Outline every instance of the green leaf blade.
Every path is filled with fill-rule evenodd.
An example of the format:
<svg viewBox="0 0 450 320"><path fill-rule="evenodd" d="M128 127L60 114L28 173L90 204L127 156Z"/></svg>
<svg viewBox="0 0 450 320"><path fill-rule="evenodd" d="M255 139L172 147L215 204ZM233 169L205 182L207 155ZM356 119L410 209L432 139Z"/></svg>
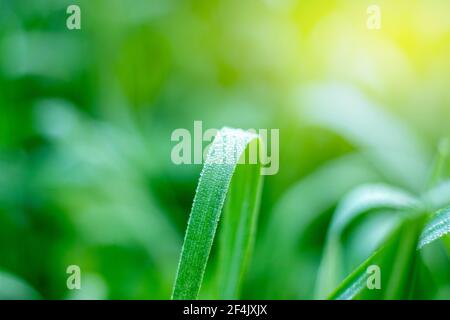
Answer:
<svg viewBox="0 0 450 320"><path fill-rule="evenodd" d="M227 214L234 213L225 221L223 242L228 244L220 246L222 262L228 265L229 274L233 278L227 279L230 287L223 288L229 294L234 294L239 286L239 282L245 266L246 256L249 251L258 208L260 184L254 181L260 181L260 163L238 165L248 147L259 142L258 136L252 133L234 129L223 128L218 133L208 153L199 181L193 203L181 255L173 291L172 299L196 299L200 289L223 206L229 190L233 191L237 188L229 185L238 183L241 190L250 190L244 193L246 201L240 201L239 207L233 208L235 202L227 203ZM241 167L247 168L247 170L239 169Z"/></svg>
<svg viewBox="0 0 450 320"><path fill-rule="evenodd" d="M424 229L422 233L419 241L418 248L420 249L429 244L441 238L450 233L450 207L446 208L438 211L433 217L427 224Z"/></svg>
<svg viewBox="0 0 450 320"><path fill-rule="evenodd" d="M410 281L413 277L415 265L415 260L417 252L416 248L419 237L424 224L424 219L426 215L422 213L416 213L405 219L402 223L390 236L381 248L374 253L367 259L346 278L340 284L328 298L337 300L346 299L407 299L409 293ZM367 269L370 265L375 265L379 267L381 275L381 280L382 284L380 289L369 289L368 285L369 275Z"/></svg>
<svg viewBox="0 0 450 320"><path fill-rule="evenodd" d="M387 185L379 184L369 184L358 187L347 195L338 207L330 227L322 260L319 269L319 273L316 288L316 298L324 298L334 289L339 282L342 272L342 249L340 243L342 233L349 224L363 214L373 210L390 209L398 211L402 211L419 207L419 203L413 196L402 190Z"/></svg>

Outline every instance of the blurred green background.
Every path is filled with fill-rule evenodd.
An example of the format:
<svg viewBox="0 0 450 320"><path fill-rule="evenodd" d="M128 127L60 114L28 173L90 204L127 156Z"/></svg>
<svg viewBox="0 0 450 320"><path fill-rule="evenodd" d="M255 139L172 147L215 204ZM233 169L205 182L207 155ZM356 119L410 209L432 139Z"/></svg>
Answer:
<svg viewBox="0 0 450 320"><path fill-rule="evenodd" d="M85 0L0 0L0 291L3 297L66 299L169 299L188 216L201 165L174 165L170 158L172 131L178 128L193 129L193 120L202 120L204 128L234 127L280 129L280 169L278 175L266 177L253 260L243 288L242 298L313 298L314 283L330 219L339 200L355 186L370 182L386 182L417 194L426 191L433 162L450 134L450 2L446 0L353 0L247 0L207 1L183 0ZM364 260L384 236L388 219L364 219L346 238L348 273ZM450 298L449 255L441 243L429 247L429 277L418 298ZM82 270L82 289L71 291L66 288L66 267L75 264ZM66 29L66 7L74 3L81 7L81 30ZM382 10L381 30L368 30L366 8L375 2ZM450 166L445 163L441 179L449 178ZM208 297L208 273L201 297Z"/></svg>

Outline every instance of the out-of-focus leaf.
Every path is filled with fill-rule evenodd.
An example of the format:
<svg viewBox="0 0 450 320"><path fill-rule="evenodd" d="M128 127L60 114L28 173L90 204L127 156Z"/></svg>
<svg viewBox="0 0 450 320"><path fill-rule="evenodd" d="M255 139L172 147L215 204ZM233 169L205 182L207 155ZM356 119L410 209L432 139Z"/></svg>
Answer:
<svg viewBox="0 0 450 320"><path fill-rule="evenodd" d="M65 100L53 99L36 101L35 113L36 123L39 130L52 144L51 155L36 173L36 178L40 183L38 190L46 190L45 196L51 195L59 205L69 213L81 235L91 244L126 244L133 243L145 248L157 265L161 275L169 281L175 272L177 250L181 240L167 215L157 204L153 194L149 192L146 178L154 174L154 157L145 152L150 148L145 143L143 137L131 128L125 129L115 125L94 120L77 111L74 106ZM164 243L159 241L164 236Z"/></svg>
<svg viewBox="0 0 450 320"><path fill-rule="evenodd" d="M4 40L3 45L4 49L2 62L0 66L10 77L20 77L28 75L38 75L51 78L60 79L69 79L69 77L75 75L84 67L86 60L82 59L82 46L80 43L80 39L64 32L55 33L43 32L21 32L9 34Z"/></svg>
<svg viewBox="0 0 450 320"><path fill-rule="evenodd" d="M74 300L103 300L107 298L107 287L102 277L96 274L84 274L82 278L83 279L81 289L73 290L68 294L67 299Z"/></svg>
<svg viewBox="0 0 450 320"><path fill-rule="evenodd" d="M436 209L442 208L450 204L450 181L446 181L441 183L426 193L424 197L425 199L433 209L438 210Z"/></svg>
<svg viewBox="0 0 450 320"><path fill-rule="evenodd" d="M324 298L336 287L340 280L343 272L342 267L342 260L341 235L345 228L354 220L363 214L373 210L391 209L396 210L410 210L419 206L419 202L411 195L399 189L380 184L374 185L367 185L359 187L350 193L342 202L338 208L331 223L325 248L317 279L316 294L317 298Z"/></svg>
<svg viewBox="0 0 450 320"><path fill-rule="evenodd" d="M298 252L298 245L308 227L324 213L335 206L339 199L353 188L360 184L378 181L378 176L373 167L358 154L353 154L332 161L322 166L316 171L294 185L286 191L273 210L268 227L263 231L262 242L257 248L254 267L250 276L257 277L264 289L260 293L262 297L271 298L298 298L300 293L302 298L312 298L312 295L306 295L313 287L314 274L305 277L306 270L298 270L298 261L305 258ZM268 270L274 270L270 277L267 276ZM306 288L306 283L310 279L310 289Z"/></svg>
<svg viewBox="0 0 450 320"><path fill-rule="evenodd" d="M424 224L425 214L414 214L404 220L397 230L393 232L384 245L365 261L341 283L333 293L327 298L340 300L361 299L407 299L410 293L411 280L414 276L417 242ZM368 267L375 266L379 271L380 281L381 279L380 288L374 288L369 286L370 277L375 274Z"/></svg>
<svg viewBox="0 0 450 320"><path fill-rule="evenodd" d="M428 189L432 187L442 180L444 176L445 167L449 154L450 144L448 139L444 138L438 143L437 152L436 154L432 172L429 180L429 184Z"/></svg>
<svg viewBox="0 0 450 320"><path fill-rule="evenodd" d="M350 87L339 85L329 85L306 89L299 94L299 99L302 106L301 116L307 119L311 124L322 126L331 130L342 136L369 155L385 175L387 179L395 178L392 182L417 191L422 187L428 174L429 154L412 131L402 122L367 100L362 94Z"/></svg>
<svg viewBox="0 0 450 320"><path fill-rule="evenodd" d="M365 185L357 188L348 195L339 206L332 222L330 232L335 233L340 233L353 220L359 215L370 210L377 209L409 209L420 205L419 201L412 195L400 189L382 184L374 184L372 185Z"/></svg>
<svg viewBox="0 0 450 320"><path fill-rule="evenodd" d="M242 164L238 166L239 161L251 143L258 146L259 139L257 135L240 130L223 128L218 133L208 153L205 164L201 173L193 203L179 264L172 297L174 299L193 299L197 298L201 285L223 206L228 193L228 200L225 209L224 227L222 231L220 250L220 270L224 273L220 275L219 293L220 297L229 299L237 298L240 283L245 270L253 240L257 214L259 207L260 190L262 180L260 176L261 164Z"/></svg>
<svg viewBox="0 0 450 320"><path fill-rule="evenodd" d="M0 300L11 300L15 299L24 300L40 299L39 293L23 280L11 274L6 272L0 271Z"/></svg>

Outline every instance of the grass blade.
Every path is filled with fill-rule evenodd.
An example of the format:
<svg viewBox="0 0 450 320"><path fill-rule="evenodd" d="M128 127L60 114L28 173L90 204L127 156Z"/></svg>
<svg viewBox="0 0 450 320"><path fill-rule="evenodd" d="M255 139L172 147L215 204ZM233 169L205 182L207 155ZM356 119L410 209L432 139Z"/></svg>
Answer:
<svg viewBox="0 0 450 320"><path fill-rule="evenodd" d="M316 288L316 298L324 298L333 290L339 282L343 272L342 267L342 260L341 235L345 228L354 220L363 214L375 210L387 209L400 210L407 210L418 206L418 201L411 195L399 189L380 184L361 186L350 193L339 206L330 227L322 260L320 267Z"/></svg>
<svg viewBox="0 0 450 320"><path fill-rule="evenodd" d="M259 202L261 181L260 172L260 164L237 164L245 155L245 151L254 146L258 146L259 140L257 135L240 130L223 128L218 133L208 153L199 181L193 203L180 259L176 278L173 290L172 299L196 299L200 289L221 213L228 191L231 190L226 207L226 214L220 248L221 268L226 271L226 278L222 278L220 288L226 297L233 298L237 293L242 276L247 262L254 231Z"/></svg>
<svg viewBox="0 0 450 320"><path fill-rule="evenodd" d="M239 287L245 271L253 244L255 232L257 213L262 183L258 171L258 167L246 165L239 165L236 170L232 180L228 196L227 204L224 210L224 215L219 242L219 250L220 258L218 271L219 293L219 298L224 299L234 299L238 297Z"/></svg>
<svg viewBox="0 0 450 320"><path fill-rule="evenodd" d="M431 220L425 227L422 233L419 241L418 248L420 249L438 239L446 235L450 232L450 207L443 209L438 211Z"/></svg>
<svg viewBox="0 0 450 320"><path fill-rule="evenodd" d="M408 299L410 282L413 277L416 256L417 252L416 248L419 236L424 224L424 214L415 214L403 221L399 228L394 231L382 247L365 261L341 283L328 299L344 300L355 299ZM375 265L379 267L381 277L381 289L369 289L368 284L369 277L368 266Z"/></svg>
<svg viewBox="0 0 450 320"><path fill-rule="evenodd" d="M310 239L305 237L306 231L314 222L322 218L323 214L334 207L344 195L357 186L365 183L377 181L380 179L371 164L359 154L351 154L327 163L308 176L296 183L285 192L271 214L269 223L266 229L261 230L262 240L255 253L255 262L252 266L252 276L263 288L258 294L258 298L269 299L313 299L314 281L316 274L316 268L304 271L302 263L309 260L308 253L303 250L299 250L299 246L308 246ZM303 283L299 291L298 283ZM330 181L334 182L331 186Z"/></svg>

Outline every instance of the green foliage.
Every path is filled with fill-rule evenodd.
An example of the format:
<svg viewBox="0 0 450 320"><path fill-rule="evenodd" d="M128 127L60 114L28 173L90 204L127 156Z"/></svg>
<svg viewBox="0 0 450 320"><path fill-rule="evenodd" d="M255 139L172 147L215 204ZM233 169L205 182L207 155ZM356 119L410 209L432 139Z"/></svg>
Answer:
<svg viewBox="0 0 450 320"><path fill-rule="evenodd" d="M331 299L407 299L409 296L414 275L417 241L423 226L423 216L418 215L414 217L406 219L381 248L370 257L366 261L344 280L342 284L330 296ZM375 265L379 267L381 271L381 289L369 289L367 282L369 277L368 266Z"/></svg>
<svg viewBox="0 0 450 320"><path fill-rule="evenodd" d="M15 300L17 299L22 300L26 300L39 299L40 295L31 286L21 279L11 274L4 272L0 271L0 300Z"/></svg>
<svg viewBox="0 0 450 320"><path fill-rule="evenodd" d="M382 12L396 19L383 19L381 31L366 30L366 12L360 1L258 1L76 0L81 9L81 30L67 30L65 22L68 1L13 1L0 1L0 271L0 298L89 299L167 299L173 297L268 299L369 298L450 299L448 208L450 204L450 165L448 160L450 131L450 80L449 1L409 1L406 15L404 1L392 1ZM198 186L201 165L176 165L170 160L172 131L179 128L192 129L194 120L202 120L204 130L223 127L280 129L280 170L276 176L256 177L257 166L207 166ZM382 290L366 290L359 285L368 281L367 268L375 263L381 266ZM76 263L82 270L82 289L68 291L66 267ZM259 214L252 212L257 206L257 192L261 192ZM185 235L184 257L179 261Z"/></svg>
<svg viewBox="0 0 450 320"><path fill-rule="evenodd" d="M238 297L239 289L253 242L257 213L259 209L260 187L260 165L252 164L238 164L239 159L243 156L248 145L257 142L258 136L239 130L225 128L220 130L210 148L200 177L192 207L182 251L172 297L174 299L196 299L200 289L223 206L226 196L228 199L225 208L220 248L219 275L219 298L234 299Z"/></svg>
<svg viewBox="0 0 450 320"><path fill-rule="evenodd" d="M426 225L424 230L420 237L418 245L419 249L439 239L445 235L450 232L450 208L444 208L446 209L439 210L432 218L430 222Z"/></svg>
<svg viewBox="0 0 450 320"><path fill-rule="evenodd" d="M341 269L343 262L341 243L341 236L347 226L360 215L373 211L390 209L395 213L415 210L419 210L419 202L412 196L403 191L384 185L369 185L360 187L353 191L344 199L334 215L328 233L327 240L319 272L316 292L317 298L325 298L337 285L342 277ZM391 228L396 226L392 224Z"/></svg>

